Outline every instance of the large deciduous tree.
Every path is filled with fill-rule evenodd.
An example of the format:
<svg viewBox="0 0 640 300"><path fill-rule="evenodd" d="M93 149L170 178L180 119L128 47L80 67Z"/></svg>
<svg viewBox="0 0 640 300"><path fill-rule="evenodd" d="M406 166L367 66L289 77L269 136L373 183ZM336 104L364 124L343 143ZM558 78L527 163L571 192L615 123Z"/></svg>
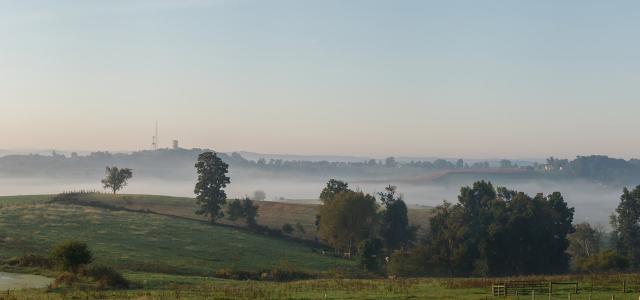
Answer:
<svg viewBox="0 0 640 300"><path fill-rule="evenodd" d="M360 242L372 236L375 230L377 214L377 206L375 197L361 192L346 191L337 193L332 200L324 203L320 208L319 236L337 250L349 253L353 253Z"/></svg>
<svg viewBox="0 0 640 300"><path fill-rule="evenodd" d="M127 181L132 178L133 175L131 169L125 168L120 169L115 166L111 167L107 166L106 169L106 177L101 181L105 189L111 189L114 195L115 193L123 188L127 185Z"/></svg>
<svg viewBox="0 0 640 300"><path fill-rule="evenodd" d="M197 162L195 166L198 176L194 191L199 208L195 213L209 218L210 223L214 224L217 218L223 216L222 208L226 201L227 196L224 188L230 183L230 179L227 175L228 171L228 165L213 152L206 152L199 155Z"/></svg>
<svg viewBox="0 0 640 300"><path fill-rule="evenodd" d="M332 200L338 193L352 191L348 187L348 183L346 182L334 179L330 179L327 183L325 187L321 192L320 196L320 200L324 203Z"/></svg>

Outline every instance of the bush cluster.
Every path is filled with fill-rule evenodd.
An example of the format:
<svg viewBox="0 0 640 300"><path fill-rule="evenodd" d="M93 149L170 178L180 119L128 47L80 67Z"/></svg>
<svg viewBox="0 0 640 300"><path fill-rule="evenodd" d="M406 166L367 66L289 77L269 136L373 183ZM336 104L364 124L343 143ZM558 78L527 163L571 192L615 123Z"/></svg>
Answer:
<svg viewBox="0 0 640 300"><path fill-rule="evenodd" d="M91 266L85 270L85 275L94 279L98 284L98 288L103 288L128 289L130 286L130 282L121 274L112 267L104 266Z"/></svg>
<svg viewBox="0 0 640 300"><path fill-rule="evenodd" d="M311 274L306 272L294 270L289 268L280 267L276 267L270 270L256 271L249 271L225 269L219 269L215 271L215 277L219 278L237 280L253 280L274 281L283 282L297 280L310 279L316 277Z"/></svg>

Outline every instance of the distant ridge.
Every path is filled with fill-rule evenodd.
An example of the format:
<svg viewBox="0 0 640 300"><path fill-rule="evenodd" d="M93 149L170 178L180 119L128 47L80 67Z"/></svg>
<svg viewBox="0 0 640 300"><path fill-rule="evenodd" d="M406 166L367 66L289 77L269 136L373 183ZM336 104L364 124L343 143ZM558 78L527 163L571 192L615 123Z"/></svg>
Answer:
<svg viewBox="0 0 640 300"><path fill-rule="evenodd" d="M361 162L369 160L374 158L369 157L359 156L352 156L330 155L304 155L282 154L266 154L253 152L243 151L238 151L235 153L238 153L248 160L257 160L263 158L267 160L272 159L278 159L292 161L313 161L315 162L320 161L343 162ZM227 153L233 153L232 151Z"/></svg>

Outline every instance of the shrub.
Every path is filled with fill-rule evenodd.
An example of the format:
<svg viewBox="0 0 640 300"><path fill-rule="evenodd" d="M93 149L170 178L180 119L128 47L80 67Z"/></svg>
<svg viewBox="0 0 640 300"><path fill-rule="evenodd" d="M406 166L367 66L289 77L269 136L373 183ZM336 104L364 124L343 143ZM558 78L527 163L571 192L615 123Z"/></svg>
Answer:
<svg viewBox="0 0 640 300"><path fill-rule="evenodd" d="M313 278L313 275L302 271L294 270L286 266L280 266L269 270L260 271L256 272L239 270L221 269L216 270L214 276L218 278L237 280L260 280L283 281L288 281Z"/></svg>
<svg viewBox="0 0 640 300"><path fill-rule="evenodd" d="M288 223L287 223L282 226L282 232L283 232L288 235L291 235L289 234L293 233L294 229L292 225Z"/></svg>
<svg viewBox="0 0 640 300"><path fill-rule="evenodd" d="M237 280L256 280L260 279L260 273L256 272L252 272L239 270L223 269L218 269L217 271L216 269L214 276L218 278Z"/></svg>
<svg viewBox="0 0 640 300"><path fill-rule="evenodd" d="M295 226L295 227L299 234L303 235L305 234L305 230L303 225L299 222L297 222Z"/></svg>
<svg viewBox="0 0 640 300"><path fill-rule="evenodd" d="M79 279L77 275L73 273L69 272L63 272L57 276L52 285L53 288L66 287L70 287L75 283L79 281Z"/></svg>
<svg viewBox="0 0 640 300"><path fill-rule="evenodd" d="M578 266L579 270L585 272L592 272L590 273L599 272L622 271L629 267L629 261L624 257L612 250L608 250L588 257L579 261Z"/></svg>
<svg viewBox="0 0 640 300"><path fill-rule="evenodd" d="M106 266L92 266L86 270L86 275L92 278L99 283L99 288L129 289L131 283L125 278L117 271L114 268Z"/></svg>
<svg viewBox="0 0 640 300"><path fill-rule="evenodd" d="M392 254L388 266L388 272L393 275L409 277L422 276L450 276L445 269L437 264L433 263L433 255L426 246L420 245L410 251L397 251Z"/></svg>
<svg viewBox="0 0 640 300"><path fill-rule="evenodd" d="M294 270L290 268L284 267L276 267L271 270L271 279L275 281L287 281L307 279L311 278L312 276L306 272Z"/></svg>
<svg viewBox="0 0 640 300"><path fill-rule="evenodd" d="M68 240L54 247L50 254L50 260L58 267L65 271L71 271L76 274L80 266L88 264L92 261L93 257L86 243L70 240Z"/></svg>

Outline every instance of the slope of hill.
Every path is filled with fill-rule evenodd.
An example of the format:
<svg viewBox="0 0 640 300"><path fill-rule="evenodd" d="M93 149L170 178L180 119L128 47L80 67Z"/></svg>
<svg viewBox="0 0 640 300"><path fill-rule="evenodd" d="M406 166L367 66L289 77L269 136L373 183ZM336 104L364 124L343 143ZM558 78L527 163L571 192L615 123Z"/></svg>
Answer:
<svg viewBox="0 0 640 300"><path fill-rule="evenodd" d="M205 276L213 274L215 270L226 269L248 271L260 271L284 265L299 270L311 272L320 272L338 268L351 268L355 262L335 258L316 253L307 245L283 239L276 239L222 226L212 226L199 221L154 214L125 211L116 211L83 206L41 203L37 204L7 205L0 208L1 221L0 226L0 259L6 259L14 256L30 253L45 255L52 245L66 239L76 239L86 241L94 252L97 259L96 263L110 265L122 270L175 274L184 274ZM5 197L0 203L7 202Z"/></svg>
<svg viewBox="0 0 640 300"><path fill-rule="evenodd" d="M195 199L186 197L178 197L154 195L133 195L127 194L117 195L97 193L83 195L83 201L88 204L94 204L99 203L124 209L139 211L147 211L168 216L173 216L200 221L207 219L195 214L196 208ZM255 204L259 207L257 220L259 224L268 226L273 229L280 229L285 224L295 225L299 224L304 228L304 232L294 230L293 237L311 240L317 239L315 222L318 208L318 204L311 204L307 201L302 203L286 202L256 201ZM431 209L427 207L411 207L408 213L410 222L423 229L427 228ZM52 196L40 195L42 196L14 196L0 197L0 207L5 203L19 203L23 201L31 203L37 200L41 203L47 200ZM220 223L238 226L245 226L241 219L235 222L221 218Z"/></svg>

